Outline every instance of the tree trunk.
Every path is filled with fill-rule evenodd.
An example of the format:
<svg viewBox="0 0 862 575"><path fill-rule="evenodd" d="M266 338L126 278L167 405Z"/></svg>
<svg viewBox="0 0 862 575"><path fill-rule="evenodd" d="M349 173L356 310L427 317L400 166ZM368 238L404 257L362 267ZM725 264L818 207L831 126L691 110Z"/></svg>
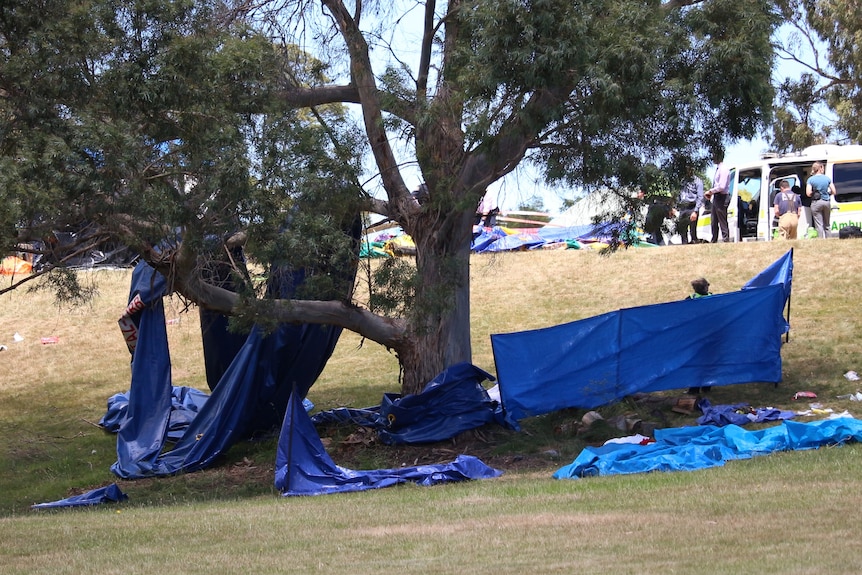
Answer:
<svg viewBox="0 0 862 575"><path fill-rule="evenodd" d="M409 342L398 353L403 372L402 394L419 393L427 383L445 369L459 362L471 361L472 355L470 335L470 301L469 266L471 223L473 212L453 213L448 219L451 229L449 233L442 233L440 228L427 233L418 230L413 238L417 246L417 282L415 315L410 323L409 334L405 339Z"/></svg>

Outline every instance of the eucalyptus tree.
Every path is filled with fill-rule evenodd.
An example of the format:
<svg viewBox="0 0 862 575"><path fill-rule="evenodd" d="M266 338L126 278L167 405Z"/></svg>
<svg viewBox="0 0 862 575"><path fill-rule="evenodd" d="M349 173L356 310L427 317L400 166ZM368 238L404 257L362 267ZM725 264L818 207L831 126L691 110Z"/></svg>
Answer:
<svg viewBox="0 0 862 575"><path fill-rule="evenodd" d="M789 95L789 100L779 103L780 115L793 117L797 135L810 130L822 139L839 140L862 143L862 52L862 48L858 40L862 27L858 3L846 0L825 0L814 2L799 0L782 0L777 4L781 9L782 20L791 31L779 46L779 54L783 58L794 62L805 71L798 79L786 81L781 92ZM810 111L824 106L830 114L826 120L818 121ZM786 135L788 130L779 125L775 128ZM807 117L800 112L808 110Z"/></svg>
<svg viewBox="0 0 862 575"><path fill-rule="evenodd" d="M254 318L340 325L393 350L403 367L402 392L415 392L447 365L470 360L469 251L474 210L488 187L525 163L534 164L547 181L610 190L639 185L650 165L677 176L689 163L702 164L728 141L754 136L771 115L773 48L769 40L777 21L772 3L759 0L482 0L354 2L339 0L280 0L253 2L90 2L89 11L57 1L70 30L52 32L45 20L23 23L34 32L25 39L14 38L15 26L3 26L5 66L0 76L4 113L19 123L18 136L4 134L4 160L21 187L9 193L15 209L3 218L7 227L65 216L107 223L171 278L176 291L204 307ZM255 260L265 266L299 249L294 234L286 241L275 215L290 213L293 223L309 215L307 241L339 227L358 206L398 222L417 244L415 261L391 260L381 265L367 306L349 298L306 294L306 299L260 301L249 288L230 293L209 280L200 256L213 234L224 247L242 237ZM27 209L27 194L45 187L72 198L51 212ZM44 78L8 75L34 65L56 64L31 108L26 89ZM315 218L293 206L303 194L290 195L295 177L316 196ZM350 243L328 235L319 257L345 253ZM109 211L89 210L83 188L99 190ZM165 243L166 226L183 228L183 240ZM73 29L78 48L65 50L63 35ZM356 129L344 126L344 109L355 110ZM420 176L422 194L411 194L410 175ZM37 47L47 34L56 45L43 53ZM350 153L367 149L370 158L359 164ZM340 217L324 216L326 207L341 206ZM4 21L17 14L3 7Z"/></svg>

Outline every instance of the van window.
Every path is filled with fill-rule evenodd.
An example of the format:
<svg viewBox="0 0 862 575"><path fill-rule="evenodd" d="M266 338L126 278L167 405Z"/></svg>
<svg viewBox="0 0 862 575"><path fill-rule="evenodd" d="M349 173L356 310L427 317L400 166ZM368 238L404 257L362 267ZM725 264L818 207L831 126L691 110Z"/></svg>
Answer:
<svg viewBox="0 0 862 575"><path fill-rule="evenodd" d="M839 163L833 165L833 179L836 189L835 200L840 203L855 201L862 201L862 162L853 162L849 163Z"/></svg>

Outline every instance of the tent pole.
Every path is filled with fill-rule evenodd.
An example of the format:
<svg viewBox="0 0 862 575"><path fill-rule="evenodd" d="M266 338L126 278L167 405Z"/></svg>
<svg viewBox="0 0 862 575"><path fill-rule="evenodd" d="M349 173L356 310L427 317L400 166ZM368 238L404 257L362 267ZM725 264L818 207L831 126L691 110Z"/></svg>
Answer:
<svg viewBox="0 0 862 575"><path fill-rule="evenodd" d="M792 296L792 270L791 272L791 289L788 294L787 307L787 316L788 330L785 336L785 343L789 343L789 337L790 327L789 329L790 321L791 300ZM790 260L792 266L794 252L794 248L791 248L790 253Z"/></svg>

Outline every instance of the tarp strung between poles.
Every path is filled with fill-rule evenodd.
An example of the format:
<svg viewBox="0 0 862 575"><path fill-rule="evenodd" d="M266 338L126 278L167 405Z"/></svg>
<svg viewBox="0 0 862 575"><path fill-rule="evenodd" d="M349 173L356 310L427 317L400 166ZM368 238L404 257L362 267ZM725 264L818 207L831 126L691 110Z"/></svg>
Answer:
<svg viewBox="0 0 862 575"><path fill-rule="evenodd" d="M792 250L738 291L707 297L620 310L549 328L491 336L503 407L509 421L514 423L523 418L572 407L591 409L610 403L637 392L650 392L699 386L717 386L744 383L781 381L781 336L790 328L782 315L789 294L792 271Z"/></svg>
<svg viewBox="0 0 862 575"><path fill-rule="evenodd" d="M452 463L365 471L350 470L336 465L326 451L311 420L298 399L290 398L279 440L276 461L275 487L284 495L315 495L359 491L386 487L402 483L411 482L426 486L444 482L491 478L501 475L501 471L489 467L475 457L460 455Z"/></svg>
<svg viewBox="0 0 862 575"><path fill-rule="evenodd" d="M823 446L840 445L850 441L862 441L862 421L851 418L837 418L807 423L785 421L779 425L755 431L748 431L736 425L718 426L694 426L678 428L657 429L655 433L656 442L645 445L625 444L608 444L598 448L586 447L570 465L562 467L552 476L557 479L573 479L594 476L641 473L653 471L686 471L721 466L727 461L741 459L782 451L816 449Z"/></svg>

